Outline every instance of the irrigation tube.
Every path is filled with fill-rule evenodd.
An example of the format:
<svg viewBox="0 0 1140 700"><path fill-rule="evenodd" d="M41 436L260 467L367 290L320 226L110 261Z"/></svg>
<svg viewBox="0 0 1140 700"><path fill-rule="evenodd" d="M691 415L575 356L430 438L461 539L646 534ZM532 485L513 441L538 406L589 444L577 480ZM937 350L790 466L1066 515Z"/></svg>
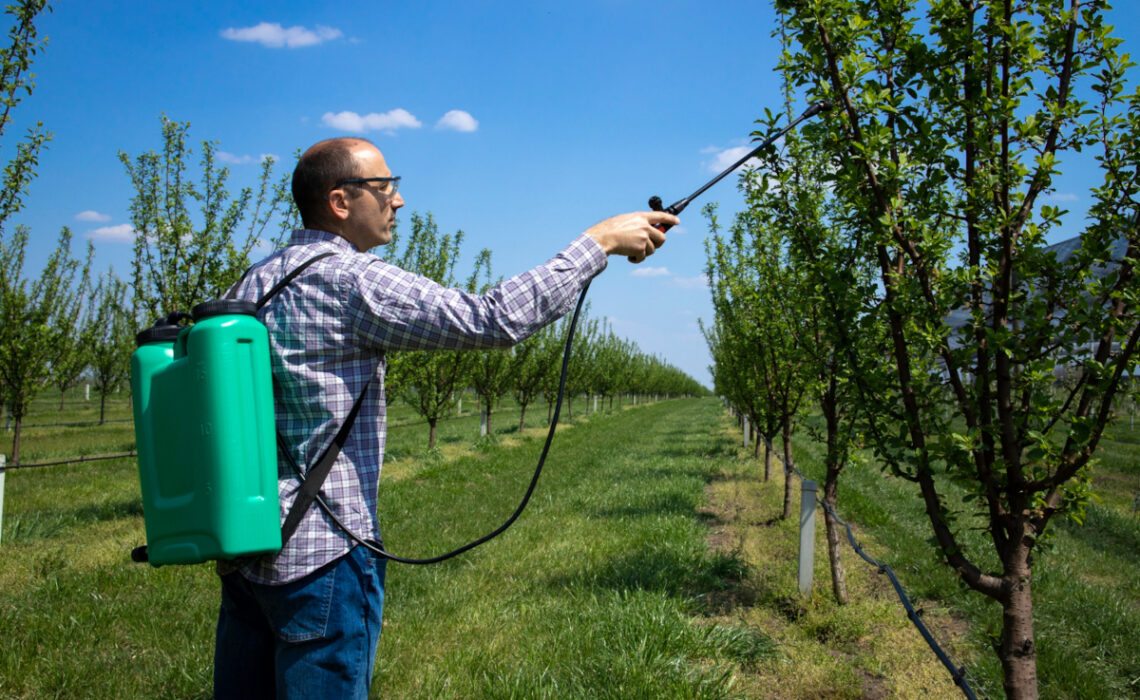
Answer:
<svg viewBox="0 0 1140 700"><path fill-rule="evenodd" d="M35 463L14 463L2 468L10 470L35 468L42 467L84 463L105 460L120 459L136 457L138 453L133 452L115 454L92 456L82 456L58 461ZM0 457L4 457L1 453Z"/></svg>
<svg viewBox="0 0 1140 700"><path fill-rule="evenodd" d="M941 647L921 619L921 614L915 609L890 566L871 557L865 553L854 537L851 526L839 517L831 505L817 495L816 499L838 523L845 528L848 540L855 551L862 559L879 569L880 573L885 573L890 580L911 621L945 668L949 671L954 682L963 692L969 700L978 700L965 677L966 669L955 664ZM802 482L807 480L804 474L793 465L788 464L766 436L758 433L764 440L767 449L778 458L787 471L795 473Z"/></svg>

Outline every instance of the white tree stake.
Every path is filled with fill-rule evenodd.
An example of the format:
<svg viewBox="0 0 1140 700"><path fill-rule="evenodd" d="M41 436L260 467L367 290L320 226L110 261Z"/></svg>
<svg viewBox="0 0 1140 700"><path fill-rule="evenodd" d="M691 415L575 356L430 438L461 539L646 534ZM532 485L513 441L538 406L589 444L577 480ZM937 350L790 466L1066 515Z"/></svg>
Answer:
<svg viewBox="0 0 1140 700"><path fill-rule="evenodd" d="M800 593L805 596L810 596L813 584L814 561L815 521L817 486L815 481L803 480L801 490L800 537L799 556L799 568L798 577ZM789 473L785 478L792 478Z"/></svg>

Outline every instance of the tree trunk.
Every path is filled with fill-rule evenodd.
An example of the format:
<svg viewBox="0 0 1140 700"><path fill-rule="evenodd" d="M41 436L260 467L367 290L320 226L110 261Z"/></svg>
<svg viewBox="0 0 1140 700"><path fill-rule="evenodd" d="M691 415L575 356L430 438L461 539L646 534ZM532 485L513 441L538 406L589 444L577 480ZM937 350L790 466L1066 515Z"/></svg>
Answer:
<svg viewBox="0 0 1140 700"><path fill-rule="evenodd" d="M567 396L566 403L567 401L567 416L568 420L572 421L573 419L572 404L573 406L573 396Z"/></svg>
<svg viewBox="0 0 1140 700"><path fill-rule="evenodd" d="M66 389L61 389L59 409L60 413L64 410L64 404L65 404L64 400L66 393Z"/></svg>
<svg viewBox="0 0 1140 700"><path fill-rule="evenodd" d="M548 410L547 425L549 426L553 419L553 403L548 401Z"/></svg>
<svg viewBox="0 0 1140 700"><path fill-rule="evenodd" d="M784 423L782 434L784 454L784 490L783 511L780 519L785 520L789 518L791 514L792 504L792 476L791 467L792 463L791 456L791 420Z"/></svg>
<svg viewBox="0 0 1140 700"><path fill-rule="evenodd" d="M761 455L761 450L763 443L763 436L758 430L754 430L754 458L759 459Z"/></svg>
<svg viewBox="0 0 1140 700"><path fill-rule="evenodd" d="M1003 621L999 652L1004 675L1004 689L1008 700L1036 700L1038 696L1036 657L1032 612L1030 546L1026 544L1026 536L1010 544L1011 551L1003 563Z"/></svg>
<svg viewBox="0 0 1140 700"><path fill-rule="evenodd" d="M11 462L8 464L13 465L18 464L20 459L20 448L22 421L22 416L17 416L13 418L14 426L14 432Z"/></svg>
<svg viewBox="0 0 1140 700"><path fill-rule="evenodd" d="M767 440L765 440L764 451L765 455L764 478L764 482L768 482L770 480L771 470L774 459L774 455Z"/></svg>
<svg viewBox="0 0 1140 700"><path fill-rule="evenodd" d="M838 604L843 605L847 604L848 600L845 581L845 572L843 568L841 557L841 525L832 517L832 512L835 508L837 497L837 490L838 470L834 470L829 466L824 489L824 500L830 506L831 510L825 509L825 520L833 593Z"/></svg>
<svg viewBox="0 0 1140 700"><path fill-rule="evenodd" d="M103 425L105 421L105 411L106 393L102 392L101 391L100 412L99 425Z"/></svg>
<svg viewBox="0 0 1140 700"><path fill-rule="evenodd" d="M433 419L434 420L429 420L429 451L435 447L436 437L436 427L437 421Z"/></svg>
<svg viewBox="0 0 1140 700"><path fill-rule="evenodd" d="M521 413L520 412L519 431L521 435L525 427L525 419L527 404L524 403L520 405Z"/></svg>
<svg viewBox="0 0 1140 700"><path fill-rule="evenodd" d="M845 605L848 601L844 571L841 558L841 527L832 514L836 508L838 479L846 460L847 444L841 446L838 396L838 380L835 364L831 364L829 380L826 389L820 396L820 408L826 423L826 444L827 452L825 458L826 474L824 488L825 518L833 593L838 604Z"/></svg>

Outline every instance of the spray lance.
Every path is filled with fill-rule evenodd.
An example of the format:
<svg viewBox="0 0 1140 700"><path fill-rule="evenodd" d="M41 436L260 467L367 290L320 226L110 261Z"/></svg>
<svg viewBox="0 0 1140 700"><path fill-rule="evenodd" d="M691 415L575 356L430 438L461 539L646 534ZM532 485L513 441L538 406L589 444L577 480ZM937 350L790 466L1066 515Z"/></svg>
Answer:
<svg viewBox="0 0 1140 700"><path fill-rule="evenodd" d="M800 123L830 109L832 104L827 101L820 101L811 105L802 113L785 127L776 133L770 136L752 150L716 176L689 196L670 205L666 208L662 208L662 201L660 197L655 195L648 200L649 207L654 211L662 211L674 215L678 215L696 198L739 167L785 135ZM663 224L659 224L655 226L664 233L670 226Z"/></svg>

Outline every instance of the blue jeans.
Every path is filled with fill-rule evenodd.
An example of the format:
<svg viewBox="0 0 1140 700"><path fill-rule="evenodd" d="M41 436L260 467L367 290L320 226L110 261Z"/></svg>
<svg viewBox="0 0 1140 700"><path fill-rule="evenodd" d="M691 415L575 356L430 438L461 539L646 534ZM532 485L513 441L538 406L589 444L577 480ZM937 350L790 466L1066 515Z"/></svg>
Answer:
<svg viewBox="0 0 1140 700"><path fill-rule="evenodd" d="M359 545L348 554L300 580L277 587L250 582L237 572L222 577L222 597L216 637L214 683L215 698L268 698L343 699L368 697L381 627L386 562Z"/></svg>

